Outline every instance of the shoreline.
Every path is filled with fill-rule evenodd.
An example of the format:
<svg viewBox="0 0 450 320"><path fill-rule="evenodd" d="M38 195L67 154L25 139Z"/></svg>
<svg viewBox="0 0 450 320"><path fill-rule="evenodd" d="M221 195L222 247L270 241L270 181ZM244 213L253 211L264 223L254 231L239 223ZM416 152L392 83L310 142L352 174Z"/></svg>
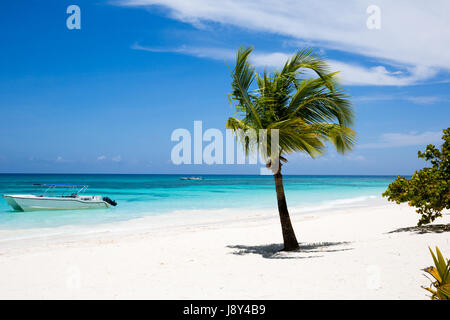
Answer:
<svg viewBox="0 0 450 320"><path fill-rule="evenodd" d="M56 227L34 228L0 229L0 253L4 248L24 247L28 245L45 244L52 242L76 241L91 237L95 238L107 235L114 236L132 234L138 232L144 233L157 231L162 229L167 230L201 226L221 226L230 224L247 223L253 223L263 220L275 219L278 223L278 212L275 206L271 208L248 208L200 209L178 210L168 213L144 216L127 220L99 224L83 225L64 225ZM308 204L300 207L293 207L289 209L291 217L315 218L321 217L325 215L334 214L347 209L385 206L385 200L380 197L372 196L359 196L357 197L325 201L317 205ZM38 214L38 212L31 212L27 214Z"/></svg>
<svg viewBox="0 0 450 320"><path fill-rule="evenodd" d="M278 216L245 218L223 221L197 223L137 231L124 233L104 232L95 237L59 241L15 247L0 246L0 298L7 299L116 299L347 299L429 299L421 286L429 284L422 269L433 264L427 247L439 246L445 256L450 252L450 240L447 233L394 232L398 229L413 226L417 223L417 216L412 208L386 202L382 205L343 209L306 215L292 214L292 221L302 248L299 253L278 252L282 247ZM450 215L446 213L436 224L450 224Z"/></svg>

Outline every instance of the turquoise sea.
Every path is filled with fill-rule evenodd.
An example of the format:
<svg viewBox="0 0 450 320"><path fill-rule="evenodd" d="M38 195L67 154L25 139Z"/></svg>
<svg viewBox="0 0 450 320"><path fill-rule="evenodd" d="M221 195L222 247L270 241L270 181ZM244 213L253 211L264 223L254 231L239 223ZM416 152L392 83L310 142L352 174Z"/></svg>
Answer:
<svg viewBox="0 0 450 320"><path fill-rule="evenodd" d="M35 193L38 189L32 184L41 183L72 184L85 184L90 186L85 194L107 196L117 201L119 206L109 209L86 210L80 211L53 211L15 212L9 207L4 199L0 199L0 230L58 227L68 225L88 225L108 223L133 219L146 216L166 214L177 211L202 210L208 215L208 210L245 208L258 209L277 208L273 176L200 175L204 180L181 180L182 175L130 175L36 174L0 174L0 194L20 194ZM352 204L380 197L385 188L396 178L392 176L284 176L285 189L289 207L307 207L322 206L328 203Z"/></svg>

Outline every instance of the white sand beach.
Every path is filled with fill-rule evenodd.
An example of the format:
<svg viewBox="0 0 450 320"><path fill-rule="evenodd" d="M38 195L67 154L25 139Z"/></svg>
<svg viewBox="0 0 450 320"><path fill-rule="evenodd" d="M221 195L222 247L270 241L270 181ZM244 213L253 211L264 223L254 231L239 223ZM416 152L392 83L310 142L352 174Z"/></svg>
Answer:
<svg viewBox="0 0 450 320"><path fill-rule="evenodd" d="M438 246L446 257L450 256L450 233L420 233L412 231L392 232L398 229L415 226L418 219L415 209L382 201L375 205L299 214L291 210L292 220L302 248L301 252L290 253L278 252L282 247L280 227L276 210L263 214L240 212L230 215L225 214L197 215L196 219L175 223L176 214L158 217L149 217L97 228L88 234L69 236L58 235L20 239L28 230L13 231L9 240L0 242L0 299L7 299L277 299L428 299L426 291L420 287L430 284L421 269L433 264L428 247ZM450 224L450 214L445 214L436 224Z"/></svg>

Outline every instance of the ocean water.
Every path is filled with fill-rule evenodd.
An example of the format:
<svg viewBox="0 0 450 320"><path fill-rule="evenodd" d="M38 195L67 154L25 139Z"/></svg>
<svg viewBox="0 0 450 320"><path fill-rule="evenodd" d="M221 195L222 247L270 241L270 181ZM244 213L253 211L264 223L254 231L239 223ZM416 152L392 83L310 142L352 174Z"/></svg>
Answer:
<svg viewBox="0 0 450 320"><path fill-rule="evenodd" d="M72 225L90 225L110 223L148 216L195 210L205 210L204 214L219 209L260 209L277 208L273 176L202 175L203 180L181 180L182 175L102 175L60 174L56 175L46 174L0 174L0 194L26 194L38 191L34 183L81 184L90 186L85 194L107 196L117 201L119 206L108 209L57 211L17 212L12 210L3 198L0 199L0 230L7 230L37 228L48 228ZM329 205L350 205L365 202L369 199L380 198L381 194L396 177L390 176L284 176L284 183L288 206L313 209Z"/></svg>

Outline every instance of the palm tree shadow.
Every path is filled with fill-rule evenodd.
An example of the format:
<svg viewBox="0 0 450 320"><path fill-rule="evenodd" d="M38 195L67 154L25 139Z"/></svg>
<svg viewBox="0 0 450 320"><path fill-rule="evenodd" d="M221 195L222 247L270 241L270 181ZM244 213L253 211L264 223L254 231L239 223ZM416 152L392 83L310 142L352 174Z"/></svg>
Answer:
<svg viewBox="0 0 450 320"><path fill-rule="evenodd" d="M272 244L255 246L235 245L230 245L226 248L235 249L235 251L231 253L235 255L258 254L264 258L271 259L302 259L323 257L325 255L319 255L316 253L325 253L351 250L354 248L333 248L336 246L344 246L350 244L350 242L321 242L317 243L300 243L300 250L288 252L283 251L283 244Z"/></svg>

